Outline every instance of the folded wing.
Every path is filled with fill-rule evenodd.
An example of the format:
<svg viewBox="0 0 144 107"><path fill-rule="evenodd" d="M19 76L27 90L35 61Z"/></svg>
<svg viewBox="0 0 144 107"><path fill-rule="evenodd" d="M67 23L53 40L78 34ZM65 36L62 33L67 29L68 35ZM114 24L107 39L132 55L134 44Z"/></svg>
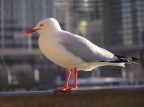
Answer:
<svg viewBox="0 0 144 107"><path fill-rule="evenodd" d="M63 31L65 32L60 33L62 34L60 35L62 40L61 45L63 45L66 50L70 52L74 55L79 57L85 61L86 62L91 62L106 61L113 61L117 60L117 57L115 55L108 51L95 45L86 39L80 36L67 32Z"/></svg>

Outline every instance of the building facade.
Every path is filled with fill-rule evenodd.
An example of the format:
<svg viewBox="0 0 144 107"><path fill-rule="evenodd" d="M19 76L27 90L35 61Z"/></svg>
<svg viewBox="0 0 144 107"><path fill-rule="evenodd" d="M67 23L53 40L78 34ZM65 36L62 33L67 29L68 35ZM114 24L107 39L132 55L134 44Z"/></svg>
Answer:
<svg viewBox="0 0 144 107"><path fill-rule="evenodd" d="M6 71L8 75L9 84L13 81L17 84L17 76L10 76L13 74L18 74L18 72L23 70L29 73L34 74L35 71L38 72L38 70L44 71L49 70L57 72L57 69L61 70L49 61L44 58L39 50L37 42L39 36L35 33L31 36L27 36L24 34L25 30L29 28L33 28L39 21L45 18L52 17L56 18L60 23L62 29L76 33L90 40L97 45L108 49L117 54L129 55L134 56L140 58L140 65L134 67L137 72L132 75L139 75L137 76L143 75L142 70L143 72L144 60L144 12L143 14L144 8L144 0L13 0L0 0L0 73L4 75ZM106 73L104 71L103 75L111 74L110 72ZM116 73L114 74L120 76L121 74ZM112 71L111 67L109 71ZM107 71L108 69L103 70Z"/></svg>
<svg viewBox="0 0 144 107"><path fill-rule="evenodd" d="M104 26L103 24L104 34L104 46L117 54L128 55L138 57L139 59L138 65L128 66L132 68L129 71L133 71L132 70L136 73L133 75L143 75L143 65L144 61L143 60L144 52L144 48L143 44L144 44L143 34L144 28L143 30L144 22L143 13L144 1L142 0L103 0L103 18Z"/></svg>
<svg viewBox="0 0 144 107"><path fill-rule="evenodd" d="M39 21L48 17L55 17L54 4L53 0L4 0L0 0L0 75L3 80L6 77L3 75L7 74L8 84L19 84L19 82L18 82L22 77L18 76L21 74L25 75L25 73L32 75L30 77L28 76L27 78L32 78L34 81L34 77L35 71L42 69L43 70L48 70L52 68L53 65L53 69L57 69L51 62L45 60L39 50L37 41L39 36L35 33L29 36L25 35L25 31L30 28L33 28Z"/></svg>

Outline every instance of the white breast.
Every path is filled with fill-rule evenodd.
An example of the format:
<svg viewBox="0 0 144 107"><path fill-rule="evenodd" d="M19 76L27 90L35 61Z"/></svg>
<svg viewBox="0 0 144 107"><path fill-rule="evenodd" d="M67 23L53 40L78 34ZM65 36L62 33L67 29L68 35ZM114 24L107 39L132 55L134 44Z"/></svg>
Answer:
<svg viewBox="0 0 144 107"><path fill-rule="evenodd" d="M39 47L43 54L50 60L56 64L63 67L68 68L79 67L82 63L83 65L83 60L82 60L78 57L73 55L73 54L69 52L60 44L59 45L60 38L53 38L55 37L50 38L49 36L40 36L39 39Z"/></svg>

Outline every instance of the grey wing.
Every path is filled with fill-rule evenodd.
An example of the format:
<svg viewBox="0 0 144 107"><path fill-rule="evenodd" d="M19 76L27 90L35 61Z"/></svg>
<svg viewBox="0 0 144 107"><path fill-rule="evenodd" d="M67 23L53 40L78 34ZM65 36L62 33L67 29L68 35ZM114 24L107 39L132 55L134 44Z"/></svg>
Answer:
<svg viewBox="0 0 144 107"><path fill-rule="evenodd" d="M80 57L82 59L86 62L102 61L114 60L114 55L110 52L95 45L86 39L77 35L67 32L64 32L61 34L62 40L61 44L65 47L66 50L70 52L76 56Z"/></svg>

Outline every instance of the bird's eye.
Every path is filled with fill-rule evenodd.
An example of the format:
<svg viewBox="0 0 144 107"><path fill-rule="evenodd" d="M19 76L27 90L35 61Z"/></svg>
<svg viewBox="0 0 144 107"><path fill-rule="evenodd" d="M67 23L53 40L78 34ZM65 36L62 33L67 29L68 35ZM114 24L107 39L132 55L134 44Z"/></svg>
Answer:
<svg viewBox="0 0 144 107"><path fill-rule="evenodd" d="M43 24L40 24L40 27L43 27Z"/></svg>

